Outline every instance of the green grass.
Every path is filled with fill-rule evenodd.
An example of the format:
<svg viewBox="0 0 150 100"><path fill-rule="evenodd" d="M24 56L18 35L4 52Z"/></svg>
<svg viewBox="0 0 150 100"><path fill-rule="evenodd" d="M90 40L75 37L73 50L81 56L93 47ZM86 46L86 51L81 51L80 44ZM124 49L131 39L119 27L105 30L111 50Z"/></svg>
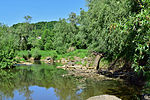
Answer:
<svg viewBox="0 0 150 100"><path fill-rule="evenodd" d="M19 57L23 57L23 55L27 55L28 53L28 51L17 51L17 56Z"/></svg>
<svg viewBox="0 0 150 100"><path fill-rule="evenodd" d="M75 64L82 65L82 64L81 60L80 62L75 62Z"/></svg>
<svg viewBox="0 0 150 100"><path fill-rule="evenodd" d="M84 49L77 49L77 50L67 53L63 54L59 54L54 50L46 51L42 50L38 50L38 52L42 57L42 59L46 59L45 58L50 56L51 57L57 56L56 57L57 60L63 58L68 58L69 57L71 59L75 59L72 57L76 56L82 58L87 57L89 54L88 50ZM29 51L17 51L17 56L19 57L23 57L23 55L27 55ZM34 54L34 50L31 50L30 53L33 54Z"/></svg>
<svg viewBox="0 0 150 100"><path fill-rule="evenodd" d="M76 56L82 58L87 57L89 54L88 50L84 49L76 49L76 50L71 52L60 55L58 55L57 59L66 58L70 57L68 58L73 59L75 59L72 57Z"/></svg>
<svg viewBox="0 0 150 100"><path fill-rule="evenodd" d="M99 66L102 68L106 68L110 67L110 62L104 58L102 58Z"/></svg>
<svg viewBox="0 0 150 100"><path fill-rule="evenodd" d="M53 56L57 55L56 51L52 50L53 51L48 51L38 50L38 54L41 55L41 59L45 59L45 58L50 56L51 57L55 57ZM28 55L28 52L30 51L23 50L25 51L17 51L17 56L19 57L23 57L23 55ZM29 52L33 55L34 54L35 54L34 50L32 50Z"/></svg>

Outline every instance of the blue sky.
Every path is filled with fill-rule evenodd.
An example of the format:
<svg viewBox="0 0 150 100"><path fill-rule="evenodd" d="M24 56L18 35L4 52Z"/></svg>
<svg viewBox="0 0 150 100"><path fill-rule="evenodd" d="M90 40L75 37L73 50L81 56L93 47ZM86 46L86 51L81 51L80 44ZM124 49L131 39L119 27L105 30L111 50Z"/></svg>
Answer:
<svg viewBox="0 0 150 100"><path fill-rule="evenodd" d="M33 23L41 21L48 21L59 20L59 18L68 18L68 16L71 12L75 12L75 13L79 14L80 10L80 8L87 10L86 6L86 1L84 0L0 0L0 22L7 25L11 26L12 25L20 22L24 22L24 16L28 15L32 16L32 21Z"/></svg>

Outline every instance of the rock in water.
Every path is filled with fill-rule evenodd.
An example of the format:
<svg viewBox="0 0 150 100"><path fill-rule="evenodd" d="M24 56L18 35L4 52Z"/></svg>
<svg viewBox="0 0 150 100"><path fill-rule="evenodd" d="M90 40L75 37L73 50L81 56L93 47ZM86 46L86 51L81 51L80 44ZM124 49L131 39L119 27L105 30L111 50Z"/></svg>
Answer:
<svg viewBox="0 0 150 100"><path fill-rule="evenodd" d="M111 95L99 95L101 96L96 96L88 98L87 100L121 100L121 99L115 96Z"/></svg>
<svg viewBox="0 0 150 100"><path fill-rule="evenodd" d="M142 96L142 100L150 100L150 94L145 94Z"/></svg>
<svg viewBox="0 0 150 100"><path fill-rule="evenodd" d="M53 64L54 62L53 58L49 57L48 57L43 61L48 64Z"/></svg>

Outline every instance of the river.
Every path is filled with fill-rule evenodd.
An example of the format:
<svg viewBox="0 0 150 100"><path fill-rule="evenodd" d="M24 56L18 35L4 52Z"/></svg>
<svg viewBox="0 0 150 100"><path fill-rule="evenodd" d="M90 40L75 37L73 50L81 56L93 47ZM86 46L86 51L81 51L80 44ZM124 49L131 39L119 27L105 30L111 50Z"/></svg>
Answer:
<svg viewBox="0 0 150 100"><path fill-rule="evenodd" d="M24 66L19 66L13 69L9 70L0 70L0 100L85 100L90 97L98 95L107 94L114 95L124 100L136 100L138 95L140 94L140 89L139 89L135 86L130 85L125 83L126 82L111 80L95 81L90 79L86 79L86 81L84 78L80 77L67 76L63 77L63 74L67 73L67 72L61 69L57 69L55 65L51 65L44 64L40 65Z"/></svg>

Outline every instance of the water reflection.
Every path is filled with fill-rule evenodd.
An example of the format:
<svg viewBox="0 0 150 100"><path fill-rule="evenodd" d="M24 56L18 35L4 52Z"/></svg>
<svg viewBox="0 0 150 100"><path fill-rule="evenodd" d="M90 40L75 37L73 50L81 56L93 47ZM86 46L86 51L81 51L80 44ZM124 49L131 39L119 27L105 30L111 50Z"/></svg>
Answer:
<svg viewBox="0 0 150 100"><path fill-rule="evenodd" d="M123 82L113 81L105 81L97 82L89 80L84 81L86 82L81 82L80 79L75 78L71 77L62 77L61 74L66 73L64 70L58 69L57 70L55 66L43 65L33 65L35 66L31 66L19 67L15 69L11 70L0 70L0 100L85 100L90 97L93 96L103 94L110 94L115 95L123 99L124 100L132 100L136 99L136 95L139 94L139 90L131 86L126 86Z"/></svg>

